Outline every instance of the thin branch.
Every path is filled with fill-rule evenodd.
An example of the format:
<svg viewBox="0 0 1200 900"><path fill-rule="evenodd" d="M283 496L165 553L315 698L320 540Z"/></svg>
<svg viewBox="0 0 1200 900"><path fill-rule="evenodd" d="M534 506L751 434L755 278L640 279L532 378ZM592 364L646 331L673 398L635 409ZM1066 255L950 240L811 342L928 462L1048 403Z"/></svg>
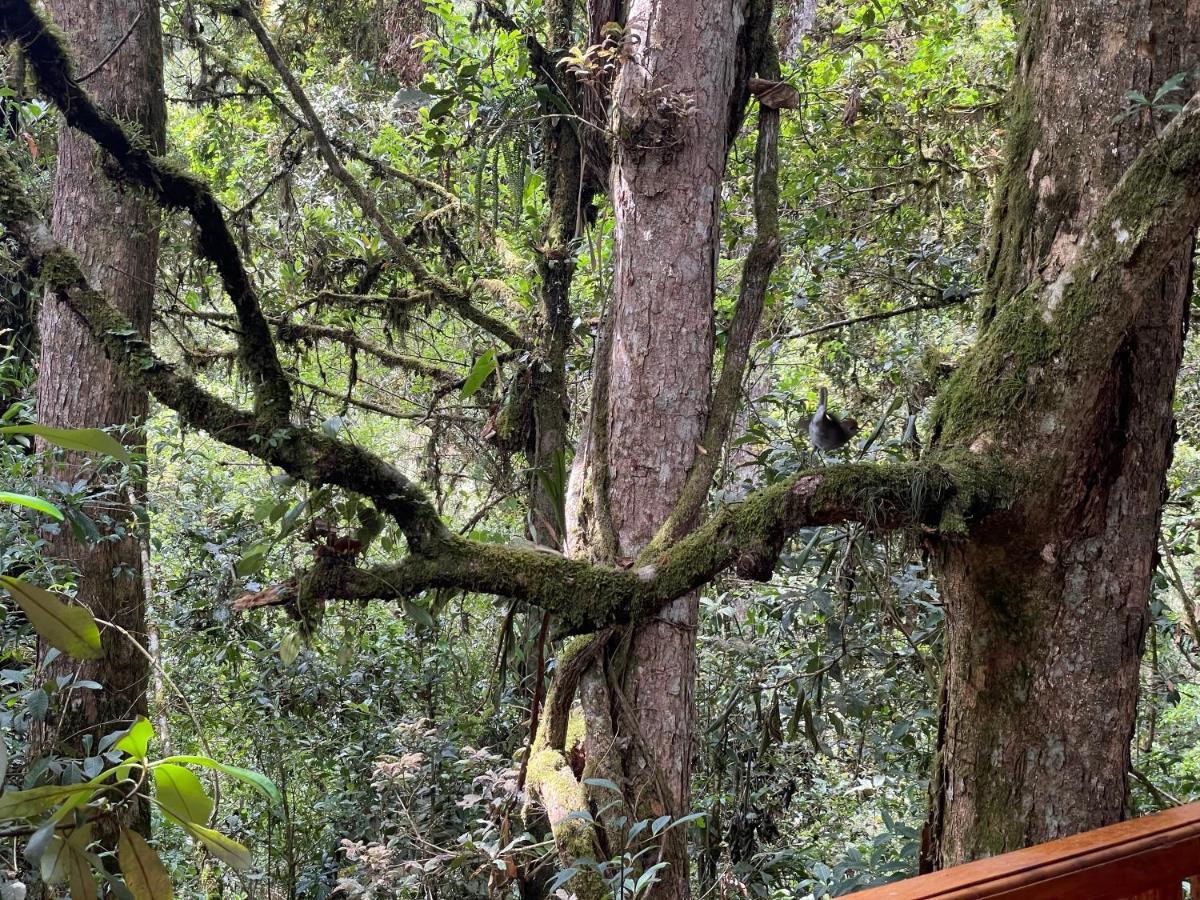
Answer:
<svg viewBox="0 0 1200 900"><path fill-rule="evenodd" d="M281 316L268 316L267 321L275 327L279 336L284 339L300 337L321 338L337 342L368 354L391 366L449 384L461 380L459 375L418 357L394 352L388 348L363 339L352 329L309 323L292 322ZM230 314L211 311L180 310L173 314L186 318L209 322L229 321L233 318Z"/></svg>
<svg viewBox="0 0 1200 900"><path fill-rule="evenodd" d="M138 11L124 34L104 57L90 70L77 78L76 82L80 84L90 78L101 70L130 38L141 19L144 12L144 8Z"/></svg>
<svg viewBox="0 0 1200 900"><path fill-rule="evenodd" d="M247 23L268 59L300 109L329 171L351 196L366 218L373 222L396 259L411 273L418 283L435 291L438 300L455 311L465 319L477 325L514 348L528 348L529 342L503 321L476 308L468 291L451 281L431 272L417 259L380 209L371 195L343 164L310 100L274 44L254 9L248 3L240 2L235 13Z"/></svg>
<svg viewBox="0 0 1200 900"><path fill-rule="evenodd" d="M885 320L919 311L934 310L963 304L977 293L973 291L964 294L945 298L932 299L900 308L868 314L827 323L810 329L794 332L785 337L789 339L797 339L827 332L862 323Z"/></svg>
<svg viewBox="0 0 1200 900"><path fill-rule="evenodd" d="M41 88L65 116L67 124L88 135L114 158L125 177L148 190L166 208L188 210L199 229L199 252L215 266L238 315L242 335L239 341L241 362L252 378L257 412L279 423L287 420L291 406L290 390L250 277L233 236L210 187L199 178L154 155L147 147L131 138L114 118L100 109L73 78L70 57L56 30L48 28L28 0L0 0L0 40L17 40L24 52ZM16 189L18 182L12 181L10 187Z"/></svg>

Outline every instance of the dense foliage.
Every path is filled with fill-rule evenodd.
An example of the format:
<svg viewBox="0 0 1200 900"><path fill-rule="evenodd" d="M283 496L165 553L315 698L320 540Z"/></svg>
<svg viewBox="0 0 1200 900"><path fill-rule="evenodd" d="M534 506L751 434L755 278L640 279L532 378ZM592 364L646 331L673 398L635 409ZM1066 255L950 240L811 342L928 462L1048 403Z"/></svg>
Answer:
<svg viewBox="0 0 1200 900"><path fill-rule="evenodd" d="M70 591L72 574L45 555L44 536L57 527L102 540L104 498L126 495L145 466L156 668L151 717L164 755L199 754L268 776L282 793L276 804L249 780L223 782L212 826L251 849L254 865L238 873L157 820L155 839L180 897L506 897L517 870L570 889L547 840L547 824L519 789L536 681L541 616L479 596L444 590L405 604L330 605L324 610L231 612L231 600L287 580L336 534L361 540L368 558L386 559L403 540L370 504L337 489L306 489L157 411L148 424L148 458L74 485L56 480L28 439L0 443L0 490L48 499L66 515L62 522L25 505L0 505L0 573ZM375 224L333 180L262 50L241 22L195 2L164 4L171 155L213 184L254 272L309 422L413 467L454 529L495 543L537 541L539 524L527 515L530 351L504 344L501 327L532 328L547 207L543 184L545 103L521 34L498 25L485 2L262 3L266 24L348 164L430 276L465 280L491 301L483 328L438 305L391 256ZM795 6L779 25L786 78L801 90L800 108L784 114L781 178L782 260L773 278L739 423L723 464L720 498L733 499L815 462L802 426L822 385L865 425L849 456L919 459L929 399L970 342L1012 53L1012 23L1002 2L868 2ZM918 535L885 537L855 524L802 531L768 587L725 577L702 596L694 814L687 822L704 895L816 899L913 873L937 723L943 609ZM1200 482L1197 423L1185 410L1165 522L1140 705L1133 804L1141 812L1200 796L1200 631L1196 627ZM245 398L250 388L233 377L233 317L213 272L196 258L191 220L177 212L164 220L154 345L228 398ZM37 758L26 752L30 723L52 721L67 692L38 672L34 632L6 599L2 649L8 784L28 789L67 771L93 776L95 761ZM611 277L611 212L602 203L578 243L569 370L574 430L587 406L595 333ZM726 181L718 291L719 341L736 297L739 267L752 237L752 122L732 151ZM0 90L17 112L11 142L31 194L47 205L57 124L41 99ZM31 364L17 320L0 319L0 425L34 422ZM0 296L16 310L35 289L0 250ZM580 35L567 60L603 78L604 57ZM1199 389L1193 347L1179 387L1180 410ZM512 18L540 34L541 4L521 0ZM534 476L562 494L567 463ZM624 899L620 868L605 870ZM559 643L545 649L551 676Z"/></svg>

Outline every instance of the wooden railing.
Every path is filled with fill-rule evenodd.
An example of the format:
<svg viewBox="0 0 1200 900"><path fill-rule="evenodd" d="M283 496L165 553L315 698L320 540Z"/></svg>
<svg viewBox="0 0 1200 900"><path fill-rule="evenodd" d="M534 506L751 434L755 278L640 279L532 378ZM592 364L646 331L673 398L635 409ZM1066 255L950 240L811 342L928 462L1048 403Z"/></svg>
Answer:
<svg viewBox="0 0 1200 900"><path fill-rule="evenodd" d="M1200 900L1200 802L1152 815L850 895L857 900L981 900L988 897L1009 900L1182 900L1185 881L1190 887L1190 897Z"/></svg>

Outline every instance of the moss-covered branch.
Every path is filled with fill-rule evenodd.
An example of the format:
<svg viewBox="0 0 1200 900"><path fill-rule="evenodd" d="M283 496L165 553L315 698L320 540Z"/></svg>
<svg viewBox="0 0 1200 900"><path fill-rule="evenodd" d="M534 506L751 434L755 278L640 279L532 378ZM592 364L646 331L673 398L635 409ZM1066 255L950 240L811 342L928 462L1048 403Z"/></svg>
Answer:
<svg viewBox="0 0 1200 900"><path fill-rule="evenodd" d="M189 211L198 229L200 253L214 265L236 310L241 330L239 345L241 362L253 382L258 413L278 423L286 422L291 408L290 386L280 363L252 281L215 196L205 182L157 157L147 146L132 137L115 119L99 108L74 79L72 63L61 35L41 18L29 0L0 0L0 42L18 41L41 89L63 114L68 124L88 135L113 158L126 178L146 189L165 207ZM18 181L9 181L8 188L16 191Z"/></svg>
<svg viewBox="0 0 1200 900"><path fill-rule="evenodd" d="M742 502L726 506L693 533L632 571L570 559L553 552L473 541L450 533L419 487L394 467L363 449L306 429L280 426L223 402L155 356L120 313L86 281L74 257L59 245L17 189L20 174L10 158L0 153L0 185L15 186L0 192L0 222L20 245L43 279L88 325L124 377L145 387L190 425L314 485L334 484L369 497L396 519L408 538L411 553L397 564L367 569L348 568L325 560L307 575L299 590L304 597L332 599L399 599L433 588L455 588L526 600L558 615L565 629L578 632L639 620L733 566L742 576L768 580L788 538L802 527L857 520L879 528L912 528L951 534L964 532L966 522L1006 503L1011 484L991 458L966 454L939 462L828 467L754 492Z"/></svg>
<svg viewBox="0 0 1200 900"><path fill-rule="evenodd" d="M785 482L756 491L741 502L726 506L693 533L637 569L624 569L578 561L547 551L448 537L423 555L411 555L397 563L362 570L324 562L308 574L300 590L308 597L328 599L404 599L431 588L455 588L525 600L555 614L567 632L584 632L643 619L670 601L704 585L726 569L735 568L741 576L768 581L788 539L800 528L855 520L884 529L909 528L952 535L964 532L966 522L1005 504L1011 490L1003 469L988 461L964 455L955 462L838 466L802 473Z"/></svg>
<svg viewBox="0 0 1200 900"><path fill-rule="evenodd" d="M374 223L394 257L421 286L431 289L440 302L452 309L465 320L472 322L513 348L528 348L529 342L506 323L475 306L469 292L460 286L429 271L414 255L380 209L372 196L343 164L306 93L286 63L251 4L239 1L230 11L246 22L270 63L297 105L316 142L317 148L329 171L350 195L365 217Z"/></svg>

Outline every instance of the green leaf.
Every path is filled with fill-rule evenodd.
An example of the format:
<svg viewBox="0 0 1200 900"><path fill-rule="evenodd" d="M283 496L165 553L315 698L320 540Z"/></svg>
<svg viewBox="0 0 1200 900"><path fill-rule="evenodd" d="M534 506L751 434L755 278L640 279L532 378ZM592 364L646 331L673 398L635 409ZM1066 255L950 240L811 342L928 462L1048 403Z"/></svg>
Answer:
<svg viewBox="0 0 1200 900"><path fill-rule="evenodd" d="M202 825L207 824L213 809L213 802L206 792L196 775L182 766L171 764L159 764L154 767L153 771L156 793L156 798L164 810L179 820Z"/></svg>
<svg viewBox="0 0 1200 900"><path fill-rule="evenodd" d="M40 636L52 646L77 659L95 659L103 657L98 627L94 618L88 610L80 606L66 604L51 593L10 576L0 576L0 584L8 590Z"/></svg>
<svg viewBox="0 0 1200 900"><path fill-rule="evenodd" d="M191 823L182 823L183 828L194 838L202 842L213 855L235 869L241 871L249 868L253 861L251 853L246 847L234 840L216 831Z"/></svg>
<svg viewBox="0 0 1200 900"><path fill-rule="evenodd" d="M477 392L484 382L497 368L496 355L494 349L489 349L478 359L467 376L461 391L461 399L467 399Z"/></svg>
<svg viewBox="0 0 1200 900"><path fill-rule="evenodd" d="M41 425L21 425L0 427L0 434L16 434L40 437L50 443L67 450L98 453L110 456L126 463L131 462L131 458L125 447L110 435L98 429L73 429L57 428Z"/></svg>
<svg viewBox="0 0 1200 900"><path fill-rule="evenodd" d="M63 513L54 505L40 498L21 494L0 491L0 501L33 509L48 515L60 521L64 518Z"/></svg>
<svg viewBox="0 0 1200 900"><path fill-rule="evenodd" d="M26 845L26 856L31 861L39 863L42 880L48 884L58 884L66 879L66 842L54 833L53 823L48 823L34 835Z"/></svg>
<svg viewBox="0 0 1200 900"><path fill-rule="evenodd" d="M450 113L454 108L458 99L454 96L447 96L439 100L430 108L429 115L430 119L436 120L444 117Z"/></svg>
<svg viewBox="0 0 1200 900"><path fill-rule="evenodd" d="M282 662L288 666L292 665L298 657L303 644L303 639L299 633L295 632L291 632L282 639L280 646L279 654Z"/></svg>
<svg viewBox="0 0 1200 900"><path fill-rule="evenodd" d="M240 577L247 577L254 574L261 569L265 561L265 554L261 552L255 552L247 555L238 560L235 566L235 574Z"/></svg>
<svg viewBox="0 0 1200 900"><path fill-rule="evenodd" d="M154 729L150 722L144 717L139 717L131 726L123 737L114 744L115 749L121 750L136 759L145 759L148 754L149 741L154 737Z"/></svg>
<svg viewBox="0 0 1200 900"><path fill-rule="evenodd" d="M432 616L429 611L422 606L406 599L402 598L401 602L405 615L414 621L418 624L431 629L435 624Z"/></svg>
<svg viewBox="0 0 1200 900"><path fill-rule="evenodd" d="M160 764L175 763L195 764L214 769L235 778L252 787L265 796L268 800L277 805L282 804L282 795L270 779L258 772L222 763L205 756L191 755L177 755L163 759Z"/></svg>
<svg viewBox="0 0 1200 900"><path fill-rule="evenodd" d="M173 900L173 888L168 874L156 851L138 834L122 827L118 841L118 849L121 872L129 889L135 900Z"/></svg>

